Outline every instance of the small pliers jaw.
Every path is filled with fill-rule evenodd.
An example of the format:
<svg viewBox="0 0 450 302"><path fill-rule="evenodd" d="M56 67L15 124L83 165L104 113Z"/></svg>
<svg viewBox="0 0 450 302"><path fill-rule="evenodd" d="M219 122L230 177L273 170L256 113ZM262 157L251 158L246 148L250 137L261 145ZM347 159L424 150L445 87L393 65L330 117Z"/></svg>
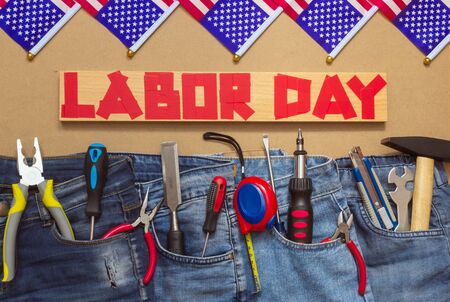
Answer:
<svg viewBox="0 0 450 302"><path fill-rule="evenodd" d="M331 238L331 240L335 240L339 238L340 238L344 241L342 242L348 243L350 240L350 236L349 231L353 223L353 214L350 215L346 222L344 220L344 216L342 211L341 211L338 217L338 226L334 234Z"/></svg>

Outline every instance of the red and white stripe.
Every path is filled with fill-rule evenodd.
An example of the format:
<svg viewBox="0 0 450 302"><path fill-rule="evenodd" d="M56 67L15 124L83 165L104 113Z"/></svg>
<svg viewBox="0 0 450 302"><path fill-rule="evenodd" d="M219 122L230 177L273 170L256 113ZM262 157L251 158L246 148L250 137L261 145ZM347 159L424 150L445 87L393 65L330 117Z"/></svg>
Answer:
<svg viewBox="0 0 450 302"><path fill-rule="evenodd" d="M313 0L275 0L292 19L296 20L299 16L309 5L312 1Z"/></svg>
<svg viewBox="0 0 450 302"><path fill-rule="evenodd" d="M78 3L91 15L95 17L98 13L109 1L110 0L77 0Z"/></svg>
<svg viewBox="0 0 450 302"><path fill-rule="evenodd" d="M65 13L66 13L77 3L73 0L51 0L52 4L53 3L60 9Z"/></svg>
<svg viewBox="0 0 450 302"><path fill-rule="evenodd" d="M0 0L0 9L4 7L5 5L6 7L6 5L9 0Z"/></svg>
<svg viewBox="0 0 450 302"><path fill-rule="evenodd" d="M314 0L274 0L281 6L282 6L284 10L292 19L296 20L300 15ZM374 6L366 0L345 0L350 4L363 15L364 15Z"/></svg>
<svg viewBox="0 0 450 302"><path fill-rule="evenodd" d="M412 0L371 0L371 2L377 6L383 13L388 18L393 21L397 16L402 11L408 6L411 1Z"/></svg>
<svg viewBox="0 0 450 302"><path fill-rule="evenodd" d="M200 21L214 6L219 0L179 0L182 6L196 19ZM273 14L276 9L277 9L278 5L272 0L251 0L269 15Z"/></svg>

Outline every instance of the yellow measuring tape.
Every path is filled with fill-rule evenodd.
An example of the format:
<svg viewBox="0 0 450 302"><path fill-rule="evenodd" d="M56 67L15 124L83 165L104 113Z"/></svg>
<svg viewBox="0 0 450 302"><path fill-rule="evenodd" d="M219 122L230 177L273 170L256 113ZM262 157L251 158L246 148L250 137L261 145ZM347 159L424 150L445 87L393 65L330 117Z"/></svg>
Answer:
<svg viewBox="0 0 450 302"><path fill-rule="evenodd" d="M261 286L259 274L253 247L252 239L250 233L247 233L245 236L247 247L248 254L251 265L252 272L255 284L256 289L256 293L260 292L261 290Z"/></svg>

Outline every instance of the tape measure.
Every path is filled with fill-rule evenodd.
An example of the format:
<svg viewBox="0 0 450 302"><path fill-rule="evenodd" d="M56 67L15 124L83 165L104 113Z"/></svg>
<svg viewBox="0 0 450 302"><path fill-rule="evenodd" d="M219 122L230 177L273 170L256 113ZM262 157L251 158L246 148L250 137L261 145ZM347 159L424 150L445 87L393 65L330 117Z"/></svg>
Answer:
<svg viewBox="0 0 450 302"><path fill-rule="evenodd" d="M245 236L247 247L248 254L250 261L251 267L256 289L256 293L260 292L261 290L261 284L257 265L256 258L254 252L253 245L250 233L249 233L245 235Z"/></svg>
<svg viewBox="0 0 450 302"><path fill-rule="evenodd" d="M261 292L261 284L257 264L250 232L255 231L262 231L272 228L276 221L277 205L277 199L272 187L263 179L255 176L245 177L245 164L242 149L235 139L230 136L218 133L208 132L203 135L204 140L216 140L231 144L236 149L241 166L241 180L234 194L233 201L233 206L236 212L241 232L245 237L249 259L256 289L256 293ZM234 166L234 171L236 175L236 166Z"/></svg>

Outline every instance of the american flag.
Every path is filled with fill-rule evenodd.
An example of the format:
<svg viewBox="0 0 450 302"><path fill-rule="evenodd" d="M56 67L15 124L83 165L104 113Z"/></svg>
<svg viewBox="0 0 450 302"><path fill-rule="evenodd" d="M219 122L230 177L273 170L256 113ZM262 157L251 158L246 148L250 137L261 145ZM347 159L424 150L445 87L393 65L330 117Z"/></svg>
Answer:
<svg viewBox="0 0 450 302"><path fill-rule="evenodd" d="M388 18L431 60L435 58L439 53L450 41L450 0L370 0L377 5L384 15Z"/></svg>
<svg viewBox="0 0 450 302"><path fill-rule="evenodd" d="M36 55L49 41L70 19L81 8L74 0L0 0L0 26L7 34L32 55Z"/></svg>
<svg viewBox="0 0 450 302"><path fill-rule="evenodd" d="M119 39L129 50L135 53L156 30L171 14L180 3L176 0L76 0L86 11L94 17Z"/></svg>
<svg viewBox="0 0 450 302"><path fill-rule="evenodd" d="M343 48L370 19L378 9L366 0L276 0L283 8L286 13L299 25L323 48L328 52L331 58L335 58Z"/></svg>
<svg viewBox="0 0 450 302"><path fill-rule="evenodd" d="M234 54L241 57L248 49L282 12L282 8L277 5L273 0L180 0L181 5L227 48Z"/></svg>

